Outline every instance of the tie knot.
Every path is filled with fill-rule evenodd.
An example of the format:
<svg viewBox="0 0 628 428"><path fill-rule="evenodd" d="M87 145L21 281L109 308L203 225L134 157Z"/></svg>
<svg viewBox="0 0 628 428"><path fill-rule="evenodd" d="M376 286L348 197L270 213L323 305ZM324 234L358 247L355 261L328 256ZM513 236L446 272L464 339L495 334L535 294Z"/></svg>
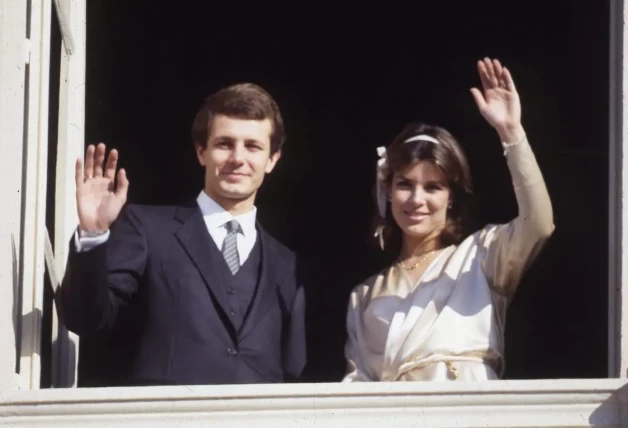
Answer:
<svg viewBox="0 0 628 428"><path fill-rule="evenodd" d="M234 233L238 234L236 233L240 232L241 228L240 224L235 220L231 220L225 224L227 231L229 234Z"/></svg>

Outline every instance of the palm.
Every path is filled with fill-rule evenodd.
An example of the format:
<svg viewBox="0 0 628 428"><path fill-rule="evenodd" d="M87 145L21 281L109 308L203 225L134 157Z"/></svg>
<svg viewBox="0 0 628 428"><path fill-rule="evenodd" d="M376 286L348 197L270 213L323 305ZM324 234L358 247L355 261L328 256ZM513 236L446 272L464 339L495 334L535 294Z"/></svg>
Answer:
<svg viewBox="0 0 628 428"><path fill-rule="evenodd" d="M482 114L490 124L496 127L499 125L504 125L510 122L519 120L520 116L520 108L518 94L500 88L485 90L485 106L481 107L480 110Z"/></svg>
<svg viewBox="0 0 628 428"><path fill-rule="evenodd" d="M82 166L79 158L76 169L77 207L81 231L106 231L119 214L126 201L128 186L125 171L121 170L117 173L118 183L117 190L115 186L116 168L118 156L117 151L111 150L105 169L103 169L105 147L102 143L96 150L93 146L88 146L85 165L85 171L83 175Z"/></svg>
<svg viewBox="0 0 628 428"><path fill-rule="evenodd" d="M79 220L82 225L90 225L96 230L106 230L117 216L125 202L122 198L110 190L113 186L113 182L107 178L102 177L98 178L93 178L85 183L81 190L77 192L77 201Z"/></svg>
<svg viewBox="0 0 628 428"><path fill-rule="evenodd" d="M478 70L482 84L483 92L473 87L472 92L481 114L496 129L503 129L515 126L520 123L521 117L521 109L519 97L509 72L505 67L504 69L497 60L491 61L487 59L478 62Z"/></svg>

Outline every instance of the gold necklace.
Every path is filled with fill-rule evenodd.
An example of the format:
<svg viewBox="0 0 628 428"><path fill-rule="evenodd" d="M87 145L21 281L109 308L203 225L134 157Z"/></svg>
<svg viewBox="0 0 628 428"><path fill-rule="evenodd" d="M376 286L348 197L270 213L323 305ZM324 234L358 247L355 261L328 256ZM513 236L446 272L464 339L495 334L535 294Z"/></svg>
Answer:
<svg viewBox="0 0 628 428"><path fill-rule="evenodd" d="M407 267L402 263L404 262L399 261L400 266L405 270L412 270L416 268L417 267L429 257L429 255L439 250L435 249L426 253L415 263L408 267Z"/></svg>

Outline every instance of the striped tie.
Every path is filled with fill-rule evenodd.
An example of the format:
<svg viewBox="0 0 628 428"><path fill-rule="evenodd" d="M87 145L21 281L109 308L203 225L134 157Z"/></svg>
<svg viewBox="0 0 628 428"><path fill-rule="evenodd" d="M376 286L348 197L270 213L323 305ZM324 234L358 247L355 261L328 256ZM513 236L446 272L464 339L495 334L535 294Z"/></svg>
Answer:
<svg viewBox="0 0 628 428"><path fill-rule="evenodd" d="M226 237L223 243L222 252L226 262L234 276L237 273L240 267L240 262L237 247L237 234L241 229L239 224L236 220L232 220L225 224L227 231Z"/></svg>

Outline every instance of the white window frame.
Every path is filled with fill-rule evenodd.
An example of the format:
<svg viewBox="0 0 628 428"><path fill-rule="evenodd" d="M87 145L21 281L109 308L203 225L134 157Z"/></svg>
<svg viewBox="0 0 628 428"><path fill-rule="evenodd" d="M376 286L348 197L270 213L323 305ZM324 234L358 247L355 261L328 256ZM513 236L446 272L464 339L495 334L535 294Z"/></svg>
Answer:
<svg viewBox="0 0 628 428"><path fill-rule="evenodd" d="M41 375L41 331L45 268L44 257L48 235L46 228L47 169L48 156L48 118L50 55L50 33L52 22L52 0L5 0L0 9L0 121L0 168L6 175L0 182L3 209L0 219L0 237L4 245L0 245L0 281L8 286L0 288L0 337L0 388L39 389ZM85 71L85 0L55 0L62 30L61 74L60 85L58 158L56 167L55 248L56 259L50 267L58 273L63 272L69 237L76 222L73 180L74 160L82 155L84 139ZM77 338L60 326L54 312L53 319L53 381L56 386L76 386ZM21 307L17 308L21 334L17 343L13 329L13 306L20 302L14 291L21 285ZM19 373L15 373L15 346L19 347ZM80 42L74 43L72 37L78 35Z"/></svg>
<svg viewBox="0 0 628 428"><path fill-rule="evenodd" d="M31 0L30 5L30 31L26 44L26 60L29 65L27 100L27 122L25 190L23 212L23 273L21 278L23 287L22 306L22 328L20 358L20 388L38 389L41 375L40 346L43 309L44 276L45 272L43 250L46 225L46 201L48 149L48 104L50 57L50 42L49 37L51 26L50 16L46 11L50 10L50 0ZM35 197L31 197L31 189L37 189Z"/></svg>
<svg viewBox="0 0 628 428"><path fill-rule="evenodd" d="M16 308L19 319L20 341L11 348L12 352L0 351L15 358L15 348L20 347L19 372L11 381L12 386L24 389L35 389L39 387L40 371L40 344L43 295L44 261L42 252L45 227L45 216L48 131L49 36L50 30L50 20L46 15L47 5L45 0L34 0L29 2L19 1L4 2L1 14L3 18L1 41L6 41L15 49L12 56L2 53L2 79L4 85L6 78L9 84L1 88L3 132L8 129L13 132L1 136L4 154L1 163L13 163L1 166L5 175L1 185L18 190L12 194L3 192L3 202L14 203L17 194L22 201L19 211L10 205L10 216L2 217L2 223L10 225L11 243L17 241L8 260L12 260L13 266L5 270L22 289L21 298L22 306ZM19 306L20 299L14 294L14 287L6 287L0 300ZM2 343L11 342L3 330ZM9 382L5 373L0 380L1 385ZM12 295L4 295L8 290ZM16 364L11 364L14 372Z"/></svg>
<svg viewBox="0 0 628 428"><path fill-rule="evenodd" d="M62 36L57 157L56 171L55 208L55 276L62 278L69 250L68 243L78 223L75 193L75 160L84 157L86 60L86 16L87 0L54 0L57 7ZM77 374L79 341L78 336L70 332L59 323L55 306L53 317L52 382L54 387L77 387Z"/></svg>
<svg viewBox="0 0 628 428"><path fill-rule="evenodd" d="M0 180L0 194L8 212L0 217L0 280L3 285L16 283L15 253L23 245L23 259L16 262L24 267L21 281L23 285L21 369L17 377L13 376L10 353L0 352L0 416L20 410L35 418L42 415L49 417L56 411L51 406L82 402L86 409L110 415L121 413L106 401L116 398L144 403L143 418L149 418L148 408L168 409L174 415L183 411L237 415L250 421L252 412L268 406L274 426L282 426L276 418L291 409L309 424L318 407L328 419L335 410L338 417L350 415L352 421L363 420L361 427L373 425L364 417L380 399L387 402L380 414L399 418L404 409L429 414L424 405L435 397L433 405L451 412L466 412L465 405L490 411L491 406L504 406L523 419L504 418L502 413L493 419L498 427L523 422L529 411L514 410L521 403L534 407L542 404L529 398L536 393L547 397L550 406L568 405L569 396L580 393L583 400L579 415L590 412L624 394L628 385L624 379L604 379L561 381L496 381L481 385L412 385L400 383L362 385L332 384L257 385L183 388L121 388L75 392L70 389L38 391L40 378L39 348L46 238L45 218L48 129L48 108L51 0L30 0L30 41L24 41L26 7L21 0L5 0L0 11L0 37L3 49L0 53L0 120L2 124L11 123L10 127L0 126L0 167L19 180ZM622 0L609 0L611 5L610 130L609 187L609 378L628 377L628 315L628 297L623 291L628 285L628 233L623 233L623 225L628 224L628 206L623 203L628 194L628 159L623 156L623 149L628 139L628 91L623 82L628 81L628 10ZM58 278L62 274L67 257L67 244L77 224L74 193L74 162L84 151L86 0L56 0L64 31L61 64L58 149L56 170L55 243L53 264ZM53 376L55 387L75 387L78 339L60 326L54 317ZM10 311L1 306L0 339L3 349L10 349L12 333L2 327L8 325ZM13 66L29 62L28 99L14 87L26 84L26 75L15 71ZM0 302L12 302L12 286L0 288ZM197 407L192 403L197 392L205 394ZM626 417L613 406L607 411L618 417ZM355 405L354 413L340 411L346 405ZM21 115L19 105L27 105L28 116ZM20 394L2 392L12 389L30 390ZM86 414L78 408L71 414L79 418ZM217 404L217 398L227 399L231 404ZM24 201L17 194L24 187ZM521 401L508 402L509 395ZM170 396L174 404L163 404ZM16 241L22 227L23 239ZM24 141L24 152L17 141ZM12 239L16 246L7 245Z"/></svg>
<svg viewBox="0 0 628 428"><path fill-rule="evenodd" d="M47 428L51 426L104 428L117 427L214 427L218 428L251 427L285 428L326 427L361 428L401 427L458 428L466 427L501 428L518 427L628 427L628 381L624 379L576 379L578 380L494 381L481 383L459 382L446 383L426 382L361 382L357 383L241 385L147 387L135 388L93 388L0 392L0 415L3 427Z"/></svg>
<svg viewBox="0 0 628 428"><path fill-rule="evenodd" d="M624 83L628 82L628 8L623 0L610 0L609 24L610 40L609 51L610 55L609 76L609 178L608 282L608 357L609 377L628 377L628 202L628 158L624 149L628 143L628 86Z"/></svg>
<svg viewBox="0 0 628 428"><path fill-rule="evenodd" d="M628 139L628 108L624 109L623 101L628 93L622 83L628 79L628 43L623 42L628 33L624 18L628 16L623 0L610 0L609 28L610 34L609 139L609 162L608 297L608 377L628 377L628 317L620 316L628 313L628 299L621 290L628 285L628 263L628 233L621 233L623 224L628 224L628 207L624 207L623 201L628 199L628 167L628 158L623 157L623 148ZM55 0L64 10L60 22L63 32L63 42L59 128L56 198L55 253L57 257L57 272L62 273L67 256L67 243L77 223L74 195L73 160L83 155L84 141L84 123L85 42L86 30L85 23L86 5L85 0ZM75 387L76 375L70 374L76 369L78 338L58 325L55 311L55 330L60 332L54 348L55 362L53 366L62 373L55 384Z"/></svg>
<svg viewBox="0 0 628 428"><path fill-rule="evenodd" d="M16 307L19 282L19 273L21 242L22 166L23 160L22 146L24 138L24 116L18 107L24 105L24 95L25 75L24 71L25 51L26 5L17 0L3 1L0 10L0 168L11 180L0 180L0 196L2 200L2 209L0 213L0 347L0 391L15 388L19 382L16 373L16 345L15 328L20 309Z"/></svg>

